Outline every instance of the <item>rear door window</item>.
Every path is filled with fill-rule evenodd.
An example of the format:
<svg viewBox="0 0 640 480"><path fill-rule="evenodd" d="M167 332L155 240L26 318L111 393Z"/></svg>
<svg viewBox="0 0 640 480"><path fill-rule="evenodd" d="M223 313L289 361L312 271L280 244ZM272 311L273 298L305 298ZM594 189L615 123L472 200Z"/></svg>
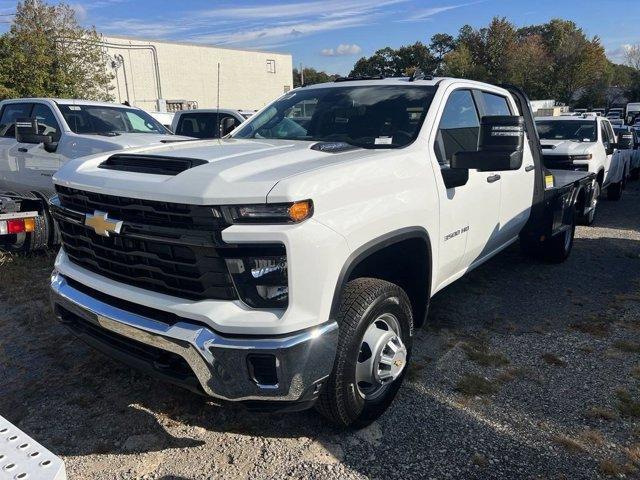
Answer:
<svg viewBox="0 0 640 480"><path fill-rule="evenodd" d="M485 110L484 115L491 116L507 116L512 115L507 99L503 96L483 91L481 92Z"/></svg>
<svg viewBox="0 0 640 480"><path fill-rule="evenodd" d="M0 135L4 137L15 137L15 123L17 119L30 117L33 104L31 103L12 103L4 106L0 119Z"/></svg>

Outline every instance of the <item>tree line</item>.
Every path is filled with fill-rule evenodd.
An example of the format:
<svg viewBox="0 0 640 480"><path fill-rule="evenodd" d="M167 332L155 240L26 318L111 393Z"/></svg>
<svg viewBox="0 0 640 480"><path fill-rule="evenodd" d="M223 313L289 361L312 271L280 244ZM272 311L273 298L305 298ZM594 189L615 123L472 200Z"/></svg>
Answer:
<svg viewBox="0 0 640 480"><path fill-rule="evenodd" d="M111 100L110 89L111 74L106 70L107 58L100 44L100 37L95 28L83 28L77 21L75 10L67 4L48 5L44 0L24 0L17 3L15 13L9 30L0 36L0 99L23 97L42 97L75 98L99 100Z"/></svg>
<svg viewBox="0 0 640 480"><path fill-rule="evenodd" d="M426 74L464 78L497 84L508 83L522 87L532 99L553 99L577 107L606 107L616 104L640 100L640 47L632 47L628 52L628 65L613 64L606 56L604 47L598 37L590 37L572 21L556 19L544 24L518 28L506 19L495 17L487 27L475 28L465 24L456 36L440 33L433 35L427 45L421 41L395 49L388 47L377 50L372 56L359 59L349 74L350 77L395 76L411 75L417 67ZM316 72L307 83L331 80L331 76L323 72Z"/></svg>

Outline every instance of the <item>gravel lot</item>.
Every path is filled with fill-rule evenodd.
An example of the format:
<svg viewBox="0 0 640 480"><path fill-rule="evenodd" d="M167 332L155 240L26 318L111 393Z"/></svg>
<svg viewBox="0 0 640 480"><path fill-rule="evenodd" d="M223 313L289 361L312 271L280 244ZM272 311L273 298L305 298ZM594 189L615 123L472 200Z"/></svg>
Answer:
<svg viewBox="0 0 640 480"><path fill-rule="evenodd" d="M0 413L65 459L69 478L350 478L577 479L638 476L640 460L640 184L633 183L619 203L603 201L594 227L579 227L572 257L563 265L543 265L522 257L515 246L433 298L429 327L418 332L410 375L389 413L369 428L355 433L335 431L313 412L277 415L255 415L236 407L220 408L195 395L145 377L87 348L54 321L48 306L46 285L54 254L4 260L0 270Z"/></svg>

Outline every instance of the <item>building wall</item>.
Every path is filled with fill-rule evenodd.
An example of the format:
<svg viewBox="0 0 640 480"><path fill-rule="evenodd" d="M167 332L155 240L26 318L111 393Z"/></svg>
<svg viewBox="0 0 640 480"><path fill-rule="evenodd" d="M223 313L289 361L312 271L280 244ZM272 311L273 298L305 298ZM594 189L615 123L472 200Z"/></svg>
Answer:
<svg viewBox="0 0 640 480"><path fill-rule="evenodd" d="M149 110L163 110L158 101L159 97L155 57L160 80L161 98L168 101L175 100L196 101L199 108L215 108L218 103L218 62L220 66L220 107L252 110L260 108L293 87L292 68L292 58L290 54L230 49L203 45L134 39L121 37L104 37L107 53L111 59L108 69L115 75L112 94L119 103L128 100L130 104Z"/></svg>

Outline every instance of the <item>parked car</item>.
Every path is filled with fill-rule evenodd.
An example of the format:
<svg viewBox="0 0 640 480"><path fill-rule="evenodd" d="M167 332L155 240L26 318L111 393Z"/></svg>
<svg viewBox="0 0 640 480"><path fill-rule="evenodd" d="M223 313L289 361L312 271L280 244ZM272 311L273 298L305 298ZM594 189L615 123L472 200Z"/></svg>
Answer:
<svg viewBox="0 0 640 480"><path fill-rule="evenodd" d="M0 102L0 245L6 248L32 250L59 242L47 209L47 201L53 193L52 175L69 160L98 153L148 145L160 145L166 141L174 141L178 139L143 110L119 104L87 101L38 98L8 100Z"/></svg>
<svg viewBox="0 0 640 480"><path fill-rule="evenodd" d="M236 110L224 109L195 109L191 110L177 111L172 123L172 129L175 134L202 139L220 138L220 131L223 126L229 131L241 124L246 118Z"/></svg>
<svg viewBox="0 0 640 480"><path fill-rule="evenodd" d="M616 155L616 137L609 120L604 117L586 114L580 117L542 117L537 119L536 123L544 155L544 163L547 168L593 172L597 177L597 195L593 198L596 203L600 192L606 190L608 198L612 200L620 200L626 180L626 175L629 170L629 164L625 163L622 157ZM586 224L591 224L595 216L595 206Z"/></svg>
<svg viewBox="0 0 640 480"><path fill-rule="evenodd" d="M625 117L627 124L631 125L635 123L636 119L640 118L640 102L633 103L628 103L626 107Z"/></svg>
<svg viewBox="0 0 640 480"><path fill-rule="evenodd" d="M58 195L51 203L64 240L51 279L53 311L64 324L92 345L128 363L200 393L270 411L302 409L314 406L337 425L359 427L372 422L386 410L400 387L410 362L414 330L425 322L431 296L520 239L524 251L551 262L563 262L572 250L576 219L591 214L596 174L545 169L529 101L520 90L460 79L419 78L346 80L298 88L285 94L232 132L229 139L195 142L78 160L67 165L54 176ZM290 116L302 104L314 105L306 110L305 128Z"/></svg>

